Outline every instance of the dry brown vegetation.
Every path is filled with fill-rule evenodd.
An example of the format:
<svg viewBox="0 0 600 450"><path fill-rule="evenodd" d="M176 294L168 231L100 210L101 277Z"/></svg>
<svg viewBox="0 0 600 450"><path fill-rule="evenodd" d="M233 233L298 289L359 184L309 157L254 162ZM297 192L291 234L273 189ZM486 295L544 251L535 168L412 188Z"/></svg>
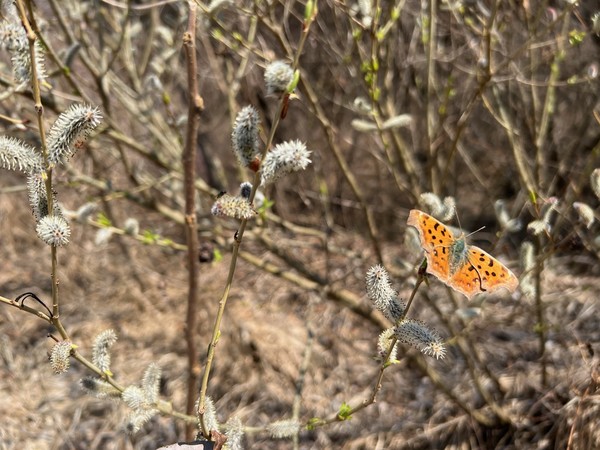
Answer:
<svg viewBox="0 0 600 450"><path fill-rule="evenodd" d="M263 68L274 60L296 61L301 78L286 116L276 128L274 143L300 138L313 152L308 170L289 175L263 191L274 205L246 225L207 388L222 425L236 415L245 427L244 448L425 448L600 448L598 295L600 291L600 224L584 225L573 202L598 210L600 179L592 173L600 164L600 21L597 2L507 1L319 1L314 17L304 18L306 1L258 1L198 3L196 37L198 68L196 80L204 105L199 124L196 164L197 219L200 253L218 257L199 265L197 322L194 331L199 378L207 366L206 352L232 262L232 248L241 221L212 216L209 211L219 191L237 192L240 181L252 181L254 173L238 167L231 148L231 126L239 109L250 103L261 112L263 145L273 127L282 98L264 95ZM153 361L162 369L160 395L178 414L186 413L189 348L185 340L188 288L183 161L188 119L188 82L182 42L190 11L187 2L50 1L34 5L18 0L46 49L47 80L40 86L46 128L74 101L100 107L104 120L89 141L67 165L55 168L53 182L63 208L73 211L90 202L98 211L85 221L72 220L70 244L57 250L61 322L80 355L89 359L95 335L112 327L119 337L112 349L111 380L123 386L139 384L145 368ZM130 411L122 402L88 396L78 381L95 373L74 359L67 373L54 375L47 354L63 334L55 326L10 304L20 294L31 291L52 306L51 249L37 238L23 174L2 170L0 177L0 297L0 449L153 449L186 438L186 420L160 413L133 436L123 431ZM373 392L381 364L375 359L378 334L389 325L366 299L364 277L368 268L380 262L390 271L399 294L406 299L415 287L416 269L422 258L405 229L409 209L426 209L421 193L454 197L463 229L486 228L471 239L507 263L521 278L521 288L514 294L480 295L471 303L433 278L419 288L409 315L435 328L446 342L447 356L439 361L401 345L397 363L386 367L376 402L354 412L349 420L335 420L342 403L358 408ZM0 134L41 146L32 86L14 81L9 51L0 52ZM294 416L303 427L295 440L271 438L265 426ZM533 257L524 267L517 262L524 243L532 244ZM120 232L130 217L140 222L136 237ZM496 213L497 200L503 200L512 226ZM387 120L410 114L411 122L389 127ZM332 422L306 429L312 417ZM100 239L107 229L114 231L110 239Z"/></svg>

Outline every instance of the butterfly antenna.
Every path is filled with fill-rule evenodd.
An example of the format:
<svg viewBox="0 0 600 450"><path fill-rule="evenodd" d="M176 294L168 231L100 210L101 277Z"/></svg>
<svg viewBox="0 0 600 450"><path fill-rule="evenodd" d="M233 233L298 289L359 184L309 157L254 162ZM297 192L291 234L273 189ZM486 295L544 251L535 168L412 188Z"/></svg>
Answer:
<svg viewBox="0 0 600 450"><path fill-rule="evenodd" d="M475 234L476 233L486 228L484 227L486 226L483 226L478 229L472 232L465 236L466 237L468 237Z"/></svg>
<svg viewBox="0 0 600 450"><path fill-rule="evenodd" d="M462 228L460 220L456 206L455 205L451 208L453 208L453 215L456 217L459 228L462 230Z"/></svg>
<svg viewBox="0 0 600 450"><path fill-rule="evenodd" d="M454 214L456 217L460 230L463 230L457 210L456 206L455 208L454 206ZM464 237L466 238L484 229L486 227L484 226L483 226L478 229L472 232L465 236Z"/></svg>

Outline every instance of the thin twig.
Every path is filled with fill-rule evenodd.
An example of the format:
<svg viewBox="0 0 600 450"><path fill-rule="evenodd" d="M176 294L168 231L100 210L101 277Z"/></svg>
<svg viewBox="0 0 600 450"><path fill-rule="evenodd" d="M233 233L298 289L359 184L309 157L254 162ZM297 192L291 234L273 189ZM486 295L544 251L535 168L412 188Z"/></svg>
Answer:
<svg viewBox="0 0 600 450"><path fill-rule="evenodd" d="M207 426L205 418L206 406L206 399L210 374L214 358L216 346L220 336L220 330L225 308L233 282L233 278L236 268L241 244L248 220L243 218L234 239L230 265L227 280L223 293L219 302L219 306L213 329L212 337L208 349L208 353L200 390L200 398L198 404L198 412L202 432L205 437L210 437L210 431ZM267 141L259 160L263 161L273 142L276 130L280 122L283 109L287 100L286 95L280 98L279 105L272 122L272 126ZM316 1L315 0L313 15L305 19L304 25L292 67L296 70L299 64L299 59L306 41L311 24L314 20L317 13ZM260 181L260 171L256 171L254 178L251 192L249 198L249 202L253 203Z"/></svg>
<svg viewBox="0 0 600 450"><path fill-rule="evenodd" d="M187 65L188 93L188 117L185 147L182 157L182 162L184 173L185 207L185 226L187 247L188 285L188 296L185 333L187 346L188 368L187 403L186 414L193 414L197 390L197 378L200 372L196 342L199 261L198 256L199 249L197 232L195 174L197 138L200 114L203 109L203 100L199 93L197 83L196 34L196 3L188 1L189 9L188 26L183 38L183 47L186 55ZM186 435L188 439L193 438L194 424L189 422L186 427Z"/></svg>

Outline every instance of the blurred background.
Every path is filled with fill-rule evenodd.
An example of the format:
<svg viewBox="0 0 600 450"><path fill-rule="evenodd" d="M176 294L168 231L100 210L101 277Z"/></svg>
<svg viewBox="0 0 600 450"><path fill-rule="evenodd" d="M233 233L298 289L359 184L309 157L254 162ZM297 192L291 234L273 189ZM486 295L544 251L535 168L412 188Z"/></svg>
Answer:
<svg viewBox="0 0 600 450"><path fill-rule="evenodd" d="M464 232L486 227L469 239L501 260L521 278L521 288L511 295L503 291L469 301L432 278L418 290L410 315L436 329L446 344L447 357L437 361L408 346L399 346L398 363L386 368L377 402L356 413L350 420L299 432L297 448L383 449L420 448L600 448L598 393L599 226L596 220L600 190L600 131L600 8L596 1L327 1L320 1L299 62L300 82L275 135L275 143L298 138L312 151L310 167L262 190L271 207L249 224L242 245L208 390L222 424L236 415L247 429L244 448L293 449L292 441L275 439L262 429L272 422L292 418L294 401L299 401L298 421L334 417L344 402L354 406L370 397L378 376L377 338L389 324L366 299L364 277L370 266L383 263L402 299L410 295L423 254L405 225L410 208L434 213L453 201ZM148 363L162 367L161 396L184 412L187 362L184 330L187 293L182 157L187 117L187 74L182 42L189 10L186 2L48 0L31 8L46 58L42 97L46 127L74 102L100 107L104 121L70 163L54 170L58 200L71 218L71 244L58 252L62 321L81 353L90 355L94 336L110 327L118 333L111 368L120 384L138 384ZM198 137L197 179L199 236L201 253L198 346L201 367L225 284L238 220L213 217L209 211L219 191L238 192L240 182L253 180L253 172L239 167L231 148L231 127L239 109L251 104L260 112L263 144L271 130L279 99L266 93L263 68L274 60L293 61L303 32L305 1L198 2L198 85L204 104ZM170 416L156 416L135 436L123 431L130 411L123 403L89 396L78 381L91 373L74 361L68 373L54 376L47 360L56 330L34 317L3 304L0 308L0 449L151 449L183 439L185 424ZM50 250L37 238L23 174L2 170L0 177L0 295L11 298L29 290L50 302ZM40 138L30 86L15 78L4 13L0 59L0 132L40 148ZM124 235L125 223L135 224L134 231Z"/></svg>

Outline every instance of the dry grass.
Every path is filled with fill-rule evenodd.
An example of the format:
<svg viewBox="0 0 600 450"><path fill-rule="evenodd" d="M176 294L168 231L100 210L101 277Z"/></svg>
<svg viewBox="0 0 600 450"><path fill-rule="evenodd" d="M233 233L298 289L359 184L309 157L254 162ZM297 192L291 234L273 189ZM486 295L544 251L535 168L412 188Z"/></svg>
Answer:
<svg viewBox="0 0 600 450"><path fill-rule="evenodd" d="M262 70L272 59L300 60L301 81L273 142L300 138L313 151L308 171L285 178L265 192L275 202L268 215L249 223L220 334L208 391L222 423L236 415L247 428L244 448L289 449L292 441L273 439L260 429L275 421L290 418L302 375L300 422L334 417L343 402L356 406L371 395L380 365L375 359L377 338L385 323L366 298L364 276L371 265L384 263L403 299L412 294L420 255L405 233L408 210L423 206L419 194L430 191L455 197L464 229L487 228L472 238L523 276L516 259L523 241L536 244L536 262L542 263L540 304L520 292L477 297L471 304L433 278L420 288L409 315L437 329L446 342L447 358L435 361L404 345L396 363L386 369L377 401L346 421L299 432L299 448L331 449L589 449L600 448L598 293L600 289L598 222L588 229L579 222L572 202L585 202L597 210L598 200L589 185L590 172L600 165L600 92L597 88L598 39L590 30L589 5L546 8L545 4L500 2L493 13L481 2L467 2L460 8L429 9L437 2L382 2L381 39L360 21L365 18L341 2L321 1L303 52L296 54L302 30L304 2L249 2L201 14L197 46L200 68L197 77L205 107L200 123L197 168L199 244L218 250L224 258L201 265L197 341L201 371L230 266L233 237L240 223L209 215L218 191L233 191L253 174L239 170L230 148L230 125L239 109L250 103L258 108L264 144L280 100L263 94ZM72 80L49 57L48 68L56 71L42 91L46 126L75 99L98 105L105 117L103 128L68 165L53 171L59 201L71 211L90 201L117 226L135 217L141 228L183 245L186 239L180 214L184 209L181 155L185 137L187 79L179 48L189 9L183 1L129 13L105 1L98 9L70 8L50 0L35 11L48 44L61 57L74 42L81 46L70 67ZM71 243L58 251L62 322L81 353L89 358L95 335L111 327L118 334L111 367L120 385L138 384L146 367L154 361L162 368L161 395L180 413L186 406L187 364L185 333L187 286L186 253L116 234L106 243L96 243L97 225L72 221ZM93 398L83 391L78 380L92 373L74 361L66 374L54 375L47 358L58 332L46 323L4 304L0 305L0 450L153 449L183 439L185 423L170 416L156 416L134 436L123 431L129 412L123 402ZM3 170L0 174L0 295L11 299L31 290L51 304L50 250L37 239L22 176ZM0 103L0 132L35 144L39 139L32 99L11 80L9 54L0 54L0 83L8 90ZM362 132L351 126L355 118L378 124L405 112L412 115L411 127ZM525 225L540 218L548 198L560 200L547 233L532 237ZM517 231L502 230L494 213L494 201L504 199L511 217L520 219L525 227ZM584 34L581 43L571 43L574 31ZM367 113L356 105L359 99L373 108ZM544 331L544 351L540 351L540 331ZM538 321L541 304L544 314L542 327ZM399 20L392 9L402 6Z"/></svg>
<svg viewBox="0 0 600 450"><path fill-rule="evenodd" d="M580 448L591 448L599 437L592 423L598 419L597 396L592 389L596 360L587 351L600 337L596 326L599 279L568 274L564 262L543 272L549 329L547 355L552 383L546 390L540 386L538 342L533 329L532 304L525 299L500 297L483 301L480 315L464 325L459 334L470 339L483 364L496 376L506 396L499 400L515 420L511 428L480 429L461 412L407 359L387 371L379 401L348 422L302 434L301 448L441 448L488 447L491 441L501 448L526 448L533 442L550 442L558 435L564 440L574 425ZM223 330L211 385L211 394L217 401L217 412L222 421L234 413L248 426L258 426L289 417L309 327L316 337L304 388L302 418L329 416L342 402L355 403L368 396L378 364L372 359L378 328L337 305L322 300L248 266L242 264ZM120 383L137 383L146 365L155 360L164 371L162 393L180 409L185 401L185 348L182 328L186 293L182 254L115 238L104 246L93 245L94 229L76 224L73 243L61 256L61 285L64 320L83 354L89 353L93 335L110 327L119 333L112 365ZM157 417L137 435L131 438L121 430L128 410L120 403L90 398L79 387L78 380L88 374L75 363L66 375L53 375L46 359L52 341L45 336L52 331L40 321L4 307L0 329L2 351L0 379L3 401L0 405L2 448L49 449L99 449L126 448L147 449L177 440L183 424L165 417ZM45 251L32 233L29 212L19 207L24 193L9 196L0 209L3 226L14 231L3 239L3 267L0 283L7 295L14 297L25 289L41 292L47 291ZM227 272L227 255L222 262L201 266L202 306L198 334L200 342L207 342L218 296ZM474 393L461 355L451 343L447 359L426 362L440 371L455 393L475 406L484 404ZM433 279L426 295L435 300L446 318L456 322L456 309L444 299L444 288ZM360 294L363 289L360 271L340 264L337 270L347 272L346 287ZM289 448L289 443L248 436L248 448ZM416 316L435 324L424 297L415 306ZM124 242L134 259L130 260L119 250ZM389 246L387 251L403 256L403 248ZM353 251L365 245L352 236ZM339 235L340 244L348 245L347 236Z"/></svg>

